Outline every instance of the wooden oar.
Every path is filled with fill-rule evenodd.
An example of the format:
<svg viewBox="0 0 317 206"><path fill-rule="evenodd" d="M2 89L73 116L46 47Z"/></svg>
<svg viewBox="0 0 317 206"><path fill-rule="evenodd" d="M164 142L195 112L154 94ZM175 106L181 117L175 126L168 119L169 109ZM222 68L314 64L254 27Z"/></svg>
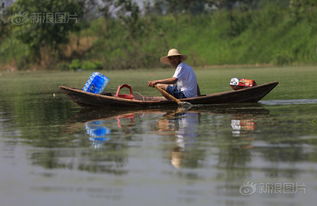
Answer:
<svg viewBox="0 0 317 206"><path fill-rule="evenodd" d="M192 107L193 106L192 104L188 102L182 101L176 98L163 89L162 89L155 85L155 88L160 91L163 96L169 99L174 101L175 102L180 106L188 109Z"/></svg>

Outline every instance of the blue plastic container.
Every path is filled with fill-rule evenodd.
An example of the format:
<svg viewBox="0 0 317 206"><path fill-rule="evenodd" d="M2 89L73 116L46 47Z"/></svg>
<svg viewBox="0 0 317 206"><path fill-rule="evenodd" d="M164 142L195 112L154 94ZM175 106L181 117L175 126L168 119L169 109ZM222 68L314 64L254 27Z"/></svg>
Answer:
<svg viewBox="0 0 317 206"><path fill-rule="evenodd" d="M104 75L98 72L93 72L85 84L82 90L84 91L93 93L98 94L102 93L104 89L107 85L110 79Z"/></svg>

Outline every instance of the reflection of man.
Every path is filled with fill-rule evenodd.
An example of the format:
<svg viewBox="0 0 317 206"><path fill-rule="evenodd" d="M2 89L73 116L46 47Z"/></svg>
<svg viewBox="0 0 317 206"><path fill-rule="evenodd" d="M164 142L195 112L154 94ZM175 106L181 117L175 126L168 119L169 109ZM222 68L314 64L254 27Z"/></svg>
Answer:
<svg viewBox="0 0 317 206"><path fill-rule="evenodd" d="M184 153L180 147L175 147L171 153L171 164L176 168L181 168L182 160L184 157Z"/></svg>
<svg viewBox="0 0 317 206"><path fill-rule="evenodd" d="M187 113L185 113L183 117L182 115L182 118L178 119L178 130L176 130L176 135L177 139L176 141L178 146L185 149L186 142L188 144L192 143L197 135L197 126L199 122L199 113L195 113L189 112Z"/></svg>
<svg viewBox="0 0 317 206"><path fill-rule="evenodd" d="M197 136L199 121L199 113L192 112L188 112L188 113L183 114L183 116L177 119L178 127L176 131L176 138L177 136L176 142L176 146L171 153L171 164L176 168L180 168L182 165L183 160L186 158L185 153L186 148L194 142Z"/></svg>

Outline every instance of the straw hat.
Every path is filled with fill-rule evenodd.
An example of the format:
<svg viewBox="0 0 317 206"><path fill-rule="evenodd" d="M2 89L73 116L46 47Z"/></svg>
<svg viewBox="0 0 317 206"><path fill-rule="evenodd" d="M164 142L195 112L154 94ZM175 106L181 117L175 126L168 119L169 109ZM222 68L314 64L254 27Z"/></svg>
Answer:
<svg viewBox="0 0 317 206"><path fill-rule="evenodd" d="M161 56L160 61L165 64L170 64L170 62L168 58L168 57L175 56L181 56L182 61L186 59L188 57L185 55L181 54L178 50L174 48L175 49L170 49L168 52L167 56L162 57Z"/></svg>

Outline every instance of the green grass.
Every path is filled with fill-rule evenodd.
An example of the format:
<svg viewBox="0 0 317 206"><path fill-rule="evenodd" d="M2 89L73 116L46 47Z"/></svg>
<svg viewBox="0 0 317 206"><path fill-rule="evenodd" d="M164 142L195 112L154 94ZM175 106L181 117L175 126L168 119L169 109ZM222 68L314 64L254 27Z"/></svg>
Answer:
<svg viewBox="0 0 317 206"><path fill-rule="evenodd" d="M120 24L106 22L105 20L99 19L91 23L91 27L87 28L83 33L95 34L98 40L85 58L100 58L104 63L106 69L110 69L150 67L155 67L159 66L158 58L166 53L169 48L177 47L184 53L190 56L188 62L193 65L253 64L270 64L281 65L304 64L313 64L317 62L316 50L317 34L317 24L310 17L298 19L292 16L291 10L269 7L248 12L235 11L232 13L225 11L221 11L210 14L205 14L193 16L187 15L171 16L147 16L140 20L146 29L135 37L131 38ZM231 14L234 21L230 21Z"/></svg>
<svg viewBox="0 0 317 206"><path fill-rule="evenodd" d="M247 68L195 68L202 93L206 94L230 90L229 84L230 78L235 77L253 79L259 84L274 81L280 81L279 86L272 91L265 99L317 99L316 92L316 85L315 78L317 75L317 68L312 66L307 66L303 67L269 67ZM73 87L82 88L91 73L92 72L29 72L1 73L0 79L2 86L0 92L4 95L9 95L13 97L19 95L31 95L42 93L50 94L59 92L58 85L67 85ZM145 95L160 95L155 89L147 86L147 81L170 77L174 74L174 69L170 68L164 69L154 69L150 70L146 69L133 70L105 71L100 71L111 79L106 89L107 91L114 92L118 85L125 83L132 85L134 90Z"/></svg>
<svg viewBox="0 0 317 206"><path fill-rule="evenodd" d="M98 62L102 63L104 69L110 70L127 69L152 68L160 67L159 57L166 54L169 48L178 48L181 52L189 55L188 63L195 66L212 65L239 64L309 65L316 64L317 60L316 50L317 40L317 12L315 7L310 8L310 13L303 13L301 17L295 17L291 9L270 6L259 9L243 12L238 10L230 12L222 10L206 14L196 15L187 15L145 16L140 18L138 23L140 27L137 34L132 35L127 26L118 20L100 18L90 22L88 26L76 34L82 38L89 38L94 39L92 46L82 56L73 58L79 58L83 61ZM27 46L22 44L12 35L0 43L0 66L15 61L20 68L33 62L26 57L31 54ZM56 64L66 62L57 59Z"/></svg>

